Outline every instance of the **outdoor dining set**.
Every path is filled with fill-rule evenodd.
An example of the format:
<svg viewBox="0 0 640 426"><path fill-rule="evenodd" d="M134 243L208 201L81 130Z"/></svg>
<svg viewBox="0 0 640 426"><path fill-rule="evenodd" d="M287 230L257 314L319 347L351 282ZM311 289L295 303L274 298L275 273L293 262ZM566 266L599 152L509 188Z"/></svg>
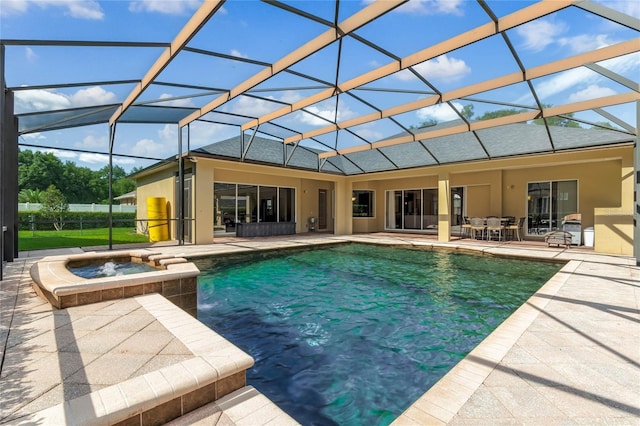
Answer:
<svg viewBox="0 0 640 426"><path fill-rule="evenodd" d="M521 217L516 221L515 217L511 216L504 217L490 216L488 217L464 217L461 227L461 237L480 239L489 241L490 240L505 241L509 239L521 241L524 225L525 217Z"/></svg>

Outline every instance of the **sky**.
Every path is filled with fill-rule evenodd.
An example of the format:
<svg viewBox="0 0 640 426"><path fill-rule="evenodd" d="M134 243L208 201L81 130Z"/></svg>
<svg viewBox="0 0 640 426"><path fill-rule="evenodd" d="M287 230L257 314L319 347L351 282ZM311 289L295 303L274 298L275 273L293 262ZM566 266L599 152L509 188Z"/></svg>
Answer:
<svg viewBox="0 0 640 426"><path fill-rule="evenodd" d="M318 81L343 82L391 62L389 54L402 58L488 22L488 16L474 0L412 0L355 33L380 47L379 51L349 37L295 64L291 69L318 79L311 80L283 72L256 87L256 97L239 96L218 109L222 112L256 117L318 92ZM0 39L170 42L201 4L200 0L125 0L107 1L85 0L0 0ZM491 37L414 66L419 77L406 70L369 83L357 94L364 103L347 96L334 97L275 120L283 128L306 131L326 126L328 120L342 121L373 112L371 105L384 109L426 97L431 89L421 78L443 93L520 70L502 37ZM272 63L326 30L326 26L254 0L233 0L226 2L188 45L237 58ZM161 53L162 48L62 47L32 46L7 46L5 56L5 77L7 86L14 87L140 79ZM568 8L506 32L526 69L638 37L637 32L576 8ZM218 96L214 89L230 89L262 69L260 65L183 52L163 71L158 80L207 87L214 91L154 85L137 100L165 100L164 105L199 107ZM107 124L21 135L19 143L45 146L62 160L97 169L107 164L109 129ZM17 91L15 109L19 113L122 102L133 88L133 84L91 84L80 87ZM115 163L128 170L156 162L126 157L135 156L159 159L175 154L178 128L175 124L119 124L117 130ZM559 105L625 92L618 84L584 67L534 80L535 91L544 105ZM319 148L346 147L365 141L374 142L402 132L400 128L389 121L359 125L353 129L356 135L344 132L317 137L322 145L309 141L307 146ZM238 126L195 122L188 131L192 148L239 135ZM447 122L458 117L448 104L439 104L394 117L405 127L429 121ZM517 105L533 105L533 96L525 83L485 93L481 98ZM637 83L640 72L640 55L635 54L598 64ZM284 2L333 22L336 5L328 0ZM532 2L503 0L486 2L497 16L503 17ZM640 1L600 1L602 5L640 19ZM369 1L349 0L340 2L339 22L368 5ZM633 105L613 106L606 111L637 127ZM476 115L499 108L493 104L471 100L452 102L456 109L472 104ZM592 122L607 121L591 112L575 113L575 117ZM222 114L209 116L213 123L223 119Z"/></svg>

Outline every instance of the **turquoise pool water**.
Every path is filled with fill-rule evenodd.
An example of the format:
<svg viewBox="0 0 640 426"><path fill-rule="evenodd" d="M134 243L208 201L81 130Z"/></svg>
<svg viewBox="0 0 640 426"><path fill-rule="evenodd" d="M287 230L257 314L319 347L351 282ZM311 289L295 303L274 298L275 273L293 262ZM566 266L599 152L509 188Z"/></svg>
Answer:
<svg viewBox="0 0 640 426"><path fill-rule="evenodd" d="M561 268L558 264L503 259L446 252L414 250L363 245L345 245L302 251L288 251L232 258L195 260L200 269L198 318L255 358L255 366L247 372L247 381L301 423L307 425L362 425L389 424L461 359Z"/></svg>
<svg viewBox="0 0 640 426"><path fill-rule="evenodd" d="M158 269L144 263L126 262L118 262L108 261L104 263L91 264L79 267L69 267L68 269L74 274L87 279L126 275L148 272L158 271Z"/></svg>

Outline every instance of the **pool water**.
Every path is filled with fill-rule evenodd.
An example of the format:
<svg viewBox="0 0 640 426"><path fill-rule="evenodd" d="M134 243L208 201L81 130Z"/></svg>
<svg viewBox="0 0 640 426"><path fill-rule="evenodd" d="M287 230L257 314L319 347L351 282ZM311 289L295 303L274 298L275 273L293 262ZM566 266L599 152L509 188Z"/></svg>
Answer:
<svg viewBox="0 0 640 426"><path fill-rule="evenodd" d="M69 267L68 269L74 274L87 279L126 275L138 273L159 271L158 269L144 263L128 262L116 262L108 261L108 262L96 264L91 264L79 267Z"/></svg>
<svg viewBox="0 0 640 426"><path fill-rule="evenodd" d="M360 425L389 424L449 370L560 269L558 264L504 259L447 252L405 249L354 244L302 251L285 251L239 258L195 260L202 273L199 277L198 319L254 357L256 366L247 371L247 381L301 423L307 425Z"/></svg>

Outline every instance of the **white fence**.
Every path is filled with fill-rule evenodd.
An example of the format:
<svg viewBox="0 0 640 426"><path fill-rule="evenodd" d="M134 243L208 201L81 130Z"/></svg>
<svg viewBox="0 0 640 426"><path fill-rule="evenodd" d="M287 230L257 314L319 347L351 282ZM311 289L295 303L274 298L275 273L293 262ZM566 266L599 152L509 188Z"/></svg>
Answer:
<svg viewBox="0 0 640 426"><path fill-rule="evenodd" d="M69 211L78 212L109 212L109 204L69 204ZM41 203L18 203L18 211L38 211L41 207ZM120 212L129 213L136 212L136 205L112 205L112 212Z"/></svg>

